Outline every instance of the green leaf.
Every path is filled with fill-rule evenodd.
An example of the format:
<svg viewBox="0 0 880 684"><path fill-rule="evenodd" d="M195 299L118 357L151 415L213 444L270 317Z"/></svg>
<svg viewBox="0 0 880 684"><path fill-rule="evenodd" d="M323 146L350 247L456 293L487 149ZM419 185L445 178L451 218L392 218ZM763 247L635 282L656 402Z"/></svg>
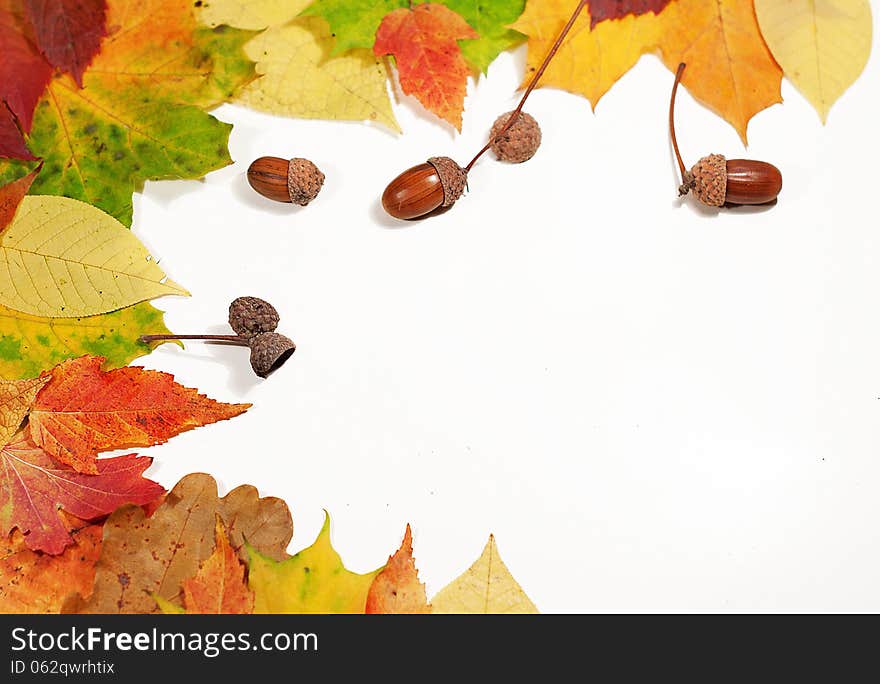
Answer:
<svg viewBox="0 0 880 684"><path fill-rule="evenodd" d="M466 60L484 74L493 60L502 52L510 49L526 39L524 35L506 27L518 19L525 9L525 0L482 0L478 3L471 0L442 0L441 4L460 14L481 37L476 40L460 41L459 45Z"/></svg>
<svg viewBox="0 0 880 684"><path fill-rule="evenodd" d="M105 370L128 365L131 361L150 352L151 346L137 341L141 334L170 334L163 320L163 312L148 303L141 303L108 314L78 318L48 318L23 313L0 306L0 378L13 379L33 377L67 359L87 354L106 357Z"/></svg>
<svg viewBox="0 0 880 684"><path fill-rule="evenodd" d="M319 16L327 21L336 40L331 54L336 55L354 48L372 48L375 41L376 33L384 16L395 9L410 7L411 3L407 0L317 0L302 12L302 16Z"/></svg>

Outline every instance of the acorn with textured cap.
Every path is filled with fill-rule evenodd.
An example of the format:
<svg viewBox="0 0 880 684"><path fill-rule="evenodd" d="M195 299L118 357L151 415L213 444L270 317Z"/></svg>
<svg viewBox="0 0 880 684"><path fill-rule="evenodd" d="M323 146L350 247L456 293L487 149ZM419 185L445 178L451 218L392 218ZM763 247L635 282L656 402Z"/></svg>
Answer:
<svg viewBox="0 0 880 684"><path fill-rule="evenodd" d="M766 162L740 159L726 159L723 155L711 154L701 159L688 171L682 161L677 142L674 124L674 107L677 90L686 65L682 62L678 67L671 95L669 111L669 128L674 150L681 174L682 182L679 188L679 197L692 193L701 202L709 206L720 207L727 205L760 205L775 201L782 187L782 177L778 168Z"/></svg>
<svg viewBox="0 0 880 684"><path fill-rule="evenodd" d="M491 129L489 137L491 148L499 160L514 163L521 163L527 161L533 157L541 143L542 136L539 124L531 115L525 112L518 113L514 111L502 115L497 118ZM507 125L511 116L516 117L509 127Z"/></svg>
<svg viewBox="0 0 880 684"><path fill-rule="evenodd" d="M263 379L282 366L297 349L291 339L274 331L280 318L276 309L266 301L256 297L238 297L229 305L229 322L236 334L232 335L181 335L169 334L143 335L138 340L144 344L163 341L196 340L222 342L250 348L250 362L254 373Z"/></svg>
<svg viewBox="0 0 880 684"><path fill-rule="evenodd" d="M302 158L285 159L267 156L256 159L249 167L247 173L248 182L254 190L265 197L276 201L306 206L318 195L326 177L313 162Z"/></svg>

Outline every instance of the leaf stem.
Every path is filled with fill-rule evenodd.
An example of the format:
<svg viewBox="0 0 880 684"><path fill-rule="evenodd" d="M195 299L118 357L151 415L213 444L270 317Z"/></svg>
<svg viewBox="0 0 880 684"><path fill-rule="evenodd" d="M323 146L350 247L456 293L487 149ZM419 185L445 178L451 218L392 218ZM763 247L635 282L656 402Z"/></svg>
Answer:
<svg viewBox="0 0 880 684"><path fill-rule="evenodd" d="M687 65L683 62L678 66L672 91L669 108L669 124L670 136L680 171L682 180L682 184L686 184L687 171L681 157L675 131L674 122L674 109L677 91L681 79L686 66Z"/></svg>
<svg viewBox="0 0 880 684"><path fill-rule="evenodd" d="M143 335L139 337L139 341L144 344L156 341L196 340L228 342L242 346L248 346L247 339L237 335L186 335L164 334L157 334L155 335Z"/></svg>
<svg viewBox="0 0 880 684"><path fill-rule="evenodd" d="M476 155L465 168L465 172L469 172L476 162L491 146L493 142L505 134L515 122L522 110L526 100L537 85L538 81L542 77L550 62L556 54L582 11L586 5L588 0L579 0L578 4L567 23L563 28L541 65L530 82L517 107L511 114L504 126Z"/></svg>

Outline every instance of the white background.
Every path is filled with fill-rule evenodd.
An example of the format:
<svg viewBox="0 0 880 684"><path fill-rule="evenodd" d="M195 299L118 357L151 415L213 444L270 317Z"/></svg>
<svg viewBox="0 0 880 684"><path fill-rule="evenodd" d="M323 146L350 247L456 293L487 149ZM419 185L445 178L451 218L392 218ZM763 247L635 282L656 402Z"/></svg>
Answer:
<svg viewBox="0 0 880 684"><path fill-rule="evenodd" d="M227 303L238 295L260 295L275 304L299 349L285 367L264 382L251 374L245 349L190 343L185 351L168 344L142 362L222 400L255 404L245 416L178 436L166 445L142 451L157 458L149 474L170 488L185 473L204 470L218 477L223 492L245 482L288 501L296 523L292 552L312 543L328 508L334 543L351 569L364 572L384 563L411 522L418 566L431 595L469 566L493 531L510 570L543 612L880 610L880 348L878 198L880 71L876 52L863 76L833 109L827 127L788 82L783 83L784 102L753 118L747 152L732 127L679 91L679 138L688 164L711 152L765 159L782 168L785 187L776 208L712 212L676 199L677 177L665 126L672 76L655 57L646 57L608 93L593 114L584 98L539 89L526 107L540 121L545 139L537 157L523 165L503 165L487 154L470 176L470 193L444 216L409 225L389 220L378 200L388 180L431 155L449 155L464 164L482 144L494 117L512 108L526 55L524 49L502 56L469 92L461 137L399 95L396 111L405 133L399 137L369 125L283 119L225 105L215 115L235 125L229 146L236 163L201 182L151 182L136 200L135 229L171 277L191 289L192 298L159 300L175 332L226 332ZM272 203L251 192L244 175L250 160L263 155L312 158L328 176L322 194L306 209Z"/></svg>

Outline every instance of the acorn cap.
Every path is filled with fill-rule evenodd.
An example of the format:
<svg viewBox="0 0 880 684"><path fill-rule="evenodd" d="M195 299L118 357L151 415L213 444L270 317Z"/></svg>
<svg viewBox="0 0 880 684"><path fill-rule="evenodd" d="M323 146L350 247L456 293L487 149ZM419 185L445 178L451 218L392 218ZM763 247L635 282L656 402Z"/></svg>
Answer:
<svg viewBox="0 0 880 684"><path fill-rule="evenodd" d="M306 206L319 194L324 182L325 176L312 161L301 158L293 158L289 160L287 183L290 201L301 206Z"/></svg>
<svg viewBox="0 0 880 684"><path fill-rule="evenodd" d="M229 324L238 335L248 338L256 334L274 331L277 327L280 318L276 309L266 301L256 297L237 297L229 306Z"/></svg>
<svg viewBox="0 0 880 684"><path fill-rule="evenodd" d="M520 112L517 118L508 130L501 136L497 137L507 123L510 117L515 112L509 112L498 117L491 128L490 135L491 147L498 159L513 163L522 163L532 158L540 145L542 137L540 128L537 121L530 115L524 112Z"/></svg>
<svg viewBox="0 0 880 684"><path fill-rule="evenodd" d="M692 190L699 201L709 206L720 207L724 205L727 191L727 175L726 158L722 155L712 154L701 159L694 165L686 178L685 183L679 191L681 195L686 194L688 190Z"/></svg>
<svg viewBox="0 0 880 684"><path fill-rule="evenodd" d="M442 207L448 207L455 203L462 195L466 186L467 180L467 172L449 157L432 157L426 161L434 167L441 182L444 194L444 199Z"/></svg>
<svg viewBox="0 0 880 684"><path fill-rule="evenodd" d="M258 376L264 378L282 366L295 351L295 343L289 338L276 332L268 332L255 335L248 341L251 350L250 359L252 368Z"/></svg>

